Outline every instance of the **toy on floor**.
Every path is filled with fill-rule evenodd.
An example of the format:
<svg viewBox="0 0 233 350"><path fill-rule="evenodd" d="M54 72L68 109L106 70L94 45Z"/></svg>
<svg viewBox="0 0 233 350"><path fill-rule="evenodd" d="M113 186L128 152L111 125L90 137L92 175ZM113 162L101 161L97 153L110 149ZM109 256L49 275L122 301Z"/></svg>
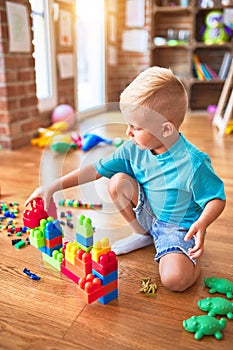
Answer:
<svg viewBox="0 0 233 350"><path fill-rule="evenodd" d="M111 145L112 144L112 140L107 138L104 138L98 135L94 134L85 134L82 139L82 148L81 146L82 151L89 151L90 149L103 142Z"/></svg>
<svg viewBox="0 0 233 350"><path fill-rule="evenodd" d="M219 320L214 317L210 316L203 315L199 316L192 316L192 317L188 319L183 321L183 326L186 331L195 333L194 338L198 340L202 339L204 335L214 335L216 339L220 340L221 338L222 340L222 335L221 331L226 327L227 323L226 319L222 318Z"/></svg>
<svg viewBox="0 0 233 350"><path fill-rule="evenodd" d="M216 44L222 44L228 41L230 36L231 36L231 30L227 27L224 25L223 18L223 13L224 12L215 10L208 12L208 13L205 20L206 27L203 34L202 38L204 43L209 45Z"/></svg>
<svg viewBox="0 0 233 350"><path fill-rule="evenodd" d="M53 111L52 114L52 123L54 124L59 122L60 123L66 123L67 127L68 125L67 129L72 127L74 125L75 121L75 113L74 108L67 104L61 104L57 106L56 106Z"/></svg>
<svg viewBox="0 0 233 350"><path fill-rule="evenodd" d="M40 280L41 278L42 277L35 275L37 274L32 273L31 271L26 268L24 268L23 272L31 278L31 279L36 280Z"/></svg>
<svg viewBox="0 0 233 350"><path fill-rule="evenodd" d="M207 278L204 279L205 286L209 287L209 293L216 293L216 292L220 293L225 294L227 298L231 299L233 296L233 282L232 282L229 280L222 278L218 278L214 276L213 277Z"/></svg>
<svg viewBox="0 0 233 350"><path fill-rule="evenodd" d="M50 146L52 150L60 153L64 153L71 149L76 149L78 148L85 152L86 152L93 148L100 143L113 144L113 141L110 139L101 137L101 136L94 134L86 134L82 137L76 133L72 131L71 136L67 135L63 136L64 135L57 135L53 137L52 141ZM120 145L120 140L118 140L116 144L115 142L115 147L116 147Z"/></svg>
<svg viewBox="0 0 233 350"><path fill-rule="evenodd" d="M209 316L224 315L226 315L229 319L233 319L233 303L223 298L219 297L209 298L209 297L205 299L203 299L198 301L198 307L203 311L207 311Z"/></svg>
<svg viewBox="0 0 233 350"><path fill-rule="evenodd" d="M70 207L74 208L91 209L100 209L102 208L102 204L84 203L83 202L79 200L67 199L63 199L59 201L59 206Z"/></svg>
<svg viewBox="0 0 233 350"><path fill-rule="evenodd" d="M155 296L155 295L157 291L157 287L156 283L151 283L151 279L152 278L149 277L141 279L141 287L139 291L141 293L142 293L147 296Z"/></svg>
<svg viewBox="0 0 233 350"><path fill-rule="evenodd" d="M233 132L233 120L231 120L228 124L225 130L225 134L229 135L230 134Z"/></svg>
<svg viewBox="0 0 233 350"><path fill-rule="evenodd" d="M76 229L76 241L62 243L63 233L59 220L53 220L52 216L40 220L40 225L31 229L30 234L31 245L35 247L41 251L43 260L48 263L61 272L77 284L77 293L89 304L98 299L102 304L106 304L118 297L118 264L115 253L111 249L108 238L93 243L93 236L94 230L91 219L81 215L78 218Z"/></svg>

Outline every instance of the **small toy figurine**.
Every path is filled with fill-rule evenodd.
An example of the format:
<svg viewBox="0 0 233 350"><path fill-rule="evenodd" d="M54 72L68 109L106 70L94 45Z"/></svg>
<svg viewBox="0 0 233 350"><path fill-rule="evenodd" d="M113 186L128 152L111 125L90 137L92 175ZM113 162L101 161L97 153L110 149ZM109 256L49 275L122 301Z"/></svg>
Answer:
<svg viewBox="0 0 233 350"><path fill-rule="evenodd" d="M226 315L229 319L233 319L233 303L223 298L219 297L209 298L208 296L208 298L201 300L198 301L198 307L203 311L208 311L208 315L210 316L221 315Z"/></svg>
<svg viewBox="0 0 233 350"><path fill-rule="evenodd" d="M214 293L218 292L219 293L225 294L227 298L231 299L233 296L233 282L232 282L229 280L222 278L218 278L214 276L210 278L204 278L204 280L205 286L209 287L209 293L213 294Z"/></svg>
<svg viewBox="0 0 233 350"><path fill-rule="evenodd" d="M31 279L36 280L40 280L41 278L35 274L31 273L30 270L29 270L26 268L24 268L23 272L31 278Z"/></svg>
<svg viewBox="0 0 233 350"><path fill-rule="evenodd" d="M141 279L141 287L139 291L140 293L144 293L144 295L149 296L155 296L157 290L157 286L156 283L151 283L151 279L152 278L149 277Z"/></svg>
<svg viewBox="0 0 233 350"><path fill-rule="evenodd" d="M221 338L222 340L222 335L221 331L226 327L227 322L225 318L222 318L219 320L214 317L210 316L202 315L200 316L192 316L192 317L188 319L183 321L183 327L184 327L186 331L195 333L194 337L196 340L200 340L205 335L214 335L216 339L220 340Z"/></svg>
<svg viewBox="0 0 233 350"><path fill-rule="evenodd" d="M223 18L223 12L215 10L216 11L210 11L207 15L205 21L206 27L203 34L202 38L205 44L210 44L208 45L217 44L222 44L228 41L228 40L231 35L231 30L227 27L224 25Z"/></svg>

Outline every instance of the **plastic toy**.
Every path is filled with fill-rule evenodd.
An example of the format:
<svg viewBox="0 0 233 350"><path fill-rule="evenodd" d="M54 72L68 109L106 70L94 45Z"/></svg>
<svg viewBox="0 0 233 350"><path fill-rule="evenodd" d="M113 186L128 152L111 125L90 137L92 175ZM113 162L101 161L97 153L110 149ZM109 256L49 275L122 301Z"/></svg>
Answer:
<svg viewBox="0 0 233 350"><path fill-rule="evenodd" d="M229 319L233 319L233 303L228 300L225 299L220 297L216 297L212 298L208 298L201 300L198 301L198 307L203 311L207 311L209 316L222 315L226 315Z"/></svg>
<svg viewBox="0 0 233 350"><path fill-rule="evenodd" d="M68 128L70 128L74 125L75 121L75 114L74 110L70 105L66 104L62 104L55 107L52 113L52 123L60 122L64 122L68 124Z"/></svg>
<svg viewBox="0 0 233 350"><path fill-rule="evenodd" d="M202 339L204 335L214 335L216 339L220 340L221 338L222 340L222 335L221 331L226 327L227 322L225 318L222 318L219 320L214 317L210 316L202 315L200 316L192 316L192 317L188 319L183 321L183 326L186 331L195 333L194 337L197 341L198 340Z"/></svg>
<svg viewBox="0 0 233 350"><path fill-rule="evenodd" d="M156 283L151 283L151 278L149 277L147 278L145 278L141 279L141 287L139 291L140 293L144 293L144 295L149 296L155 296L157 290L157 286Z"/></svg>
<svg viewBox="0 0 233 350"><path fill-rule="evenodd" d="M228 41L229 38L231 34L231 30L227 27L224 25L223 18L223 12L215 10L216 11L210 11L207 15L205 21L206 27L203 34L202 38L205 44L222 44Z"/></svg>
<svg viewBox="0 0 233 350"><path fill-rule="evenodd" d="M220 293L225 294L227 298L231 299L233 296L233 282L232 282L229 280L222 278L218 278L214 276L210 278L204 278L204 280L205 286L209 287L209 293L216 293L216 292Z"/></svg>
<svg viewBox="0 0 233 350"><path fill-rule="evenodd" d="M83 137L82 141L82 145L81 149L84 151L88 151L95 146L102 142L106 143L111 145L112 144L112 140L107 138L104 138L98 135L94 134L85 134Z"/></svg>
<svg viewBox="0 0 233 350"><path fill-rule="evenodd" d="M23 213L23 221L25 226L30 228L34 228L40 226L40 221L41 219L45 219L48 217L48 213L44 211L43 200L39 198L38 198L30 204L31 206L30 210L26 209Z"/></svg>
<svg viewBox="0 0 233 350"><path fill-rule="evenodd" d="M102 208L102 204L84 203L83 202L79 200L67 199L62 199L64 200L60 200L58 204L60 205L58 206L70 207L74 208L89 209L100 209Z"/></svg>
<svg viewBox="0 0 233 350"><path fill-rule="evenodd" d="M29 270L26 268L24 268L23 272L31 278L31 279L36 280L40 280L41 278L35 274L31 273L30 270Z"/></svg>

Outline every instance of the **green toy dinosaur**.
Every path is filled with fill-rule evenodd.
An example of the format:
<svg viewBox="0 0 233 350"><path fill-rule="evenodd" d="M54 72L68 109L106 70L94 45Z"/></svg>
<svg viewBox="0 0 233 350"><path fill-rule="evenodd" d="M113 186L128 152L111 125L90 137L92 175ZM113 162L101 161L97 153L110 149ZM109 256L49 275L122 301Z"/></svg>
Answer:
<svg viewBox="0 0 233 350"><path fill-rule="evenodd" d="M210 288L208 292L212 294L218 292L226 295L226 297L230 299L233 298L233 282L232 282L229 280L222 278L218 278L214 276L210 278L204 278L204 282L206 286Z"/></svg>
<svg viewBox="0 0 233 350"><path fill-rule="evenodd" d="M208 298L201 300L198 301L198 307L203 311L207 311L209 316L222 315L226 315L229 319L233 319L233 303L226 299L219 297L209 298L208 296Z"/></svg>
<svg viewBox="0 0 233 350"><path fill-rule="evenodd" d="M192 317L188 319L183 321L183 326L186 331L195 333L194 338L198 340L203 339L201 338L205 335L214 335L216 339L220 340L221 338L222 340L222 335L221 331L226 327L227 322L225 318L222 318L219 320L214 317L210 316L202 315L200 316L192 316Z"/></svg>

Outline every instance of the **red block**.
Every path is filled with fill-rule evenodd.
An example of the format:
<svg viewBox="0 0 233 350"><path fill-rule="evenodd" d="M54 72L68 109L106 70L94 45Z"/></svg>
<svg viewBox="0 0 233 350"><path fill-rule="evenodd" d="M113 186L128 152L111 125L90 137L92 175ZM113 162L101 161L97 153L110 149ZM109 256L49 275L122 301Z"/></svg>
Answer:
<svg viewBox="0 0 233 350"><path fill-rule="evenodd" d="M86 277L88 278L80 278L78 284L78 290L77 288L78 293L84 300L87 304L90 304L100 298L113 291L117 289L118 285L117 279L112 282L104 286L101 285L101 280L90 274Z"/></svg>
<svg viewBox="0 0 233 350"><path fill-rule="evenodd" d="M48 248L52 248L57 246L61 244L62 244L62 236L57 236L59 237L56 237L50 240L46 239L45 240L45 244Z"/></svg>
<svg viewBox="0 0 233 350"><path fill-rule="evenodd" d="M40 220L42 219L46 219L48 216L47 212L44 211L43 200L38 198L31 202L31 208L30 210L26 209L23 213L23 220L24 226L28 227L29 228L34 228L40 226Z"/></svg>
<svg viewBox="0 0 233 350"><path fill-rule="evenodd" d="M104 276L114 271L118 268L118 262L116 256L116 254L112 251L110 251L106 254L104 254L100 256L99 261L97 264L95 261L92 261L92 268L99 273Z"/></svg>

